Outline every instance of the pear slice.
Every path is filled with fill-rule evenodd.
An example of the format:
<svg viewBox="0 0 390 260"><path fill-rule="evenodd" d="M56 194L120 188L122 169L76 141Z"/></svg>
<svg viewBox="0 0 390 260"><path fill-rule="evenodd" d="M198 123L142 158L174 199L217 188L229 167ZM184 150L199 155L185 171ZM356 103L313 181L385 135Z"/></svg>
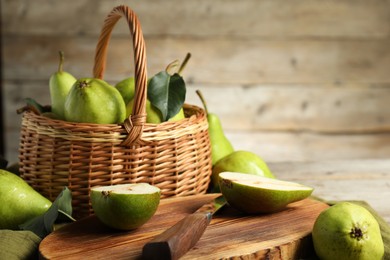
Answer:
<svg viewBox="0 0 390 260"><path fill-rule="evenodd" d="M222 194L231 206L247 214L270 213L280 211L284 209L290 203L304 199L311 195L314 189L310 187L293 182L284 181L260 176L234 172L223 172L219 174L219 183Z"/></svg>
<svg viewBox="0 0 390 260"><path fill-rule="evenodd" d="M95 187L91 188L91 203L95 214L103 223L112 228L123 230L130 230L138 228L147 222L155 213L158 207L160 200L160 189L152 185L145 183L138 183L136 184L121 184L109 186Z"/></svg>

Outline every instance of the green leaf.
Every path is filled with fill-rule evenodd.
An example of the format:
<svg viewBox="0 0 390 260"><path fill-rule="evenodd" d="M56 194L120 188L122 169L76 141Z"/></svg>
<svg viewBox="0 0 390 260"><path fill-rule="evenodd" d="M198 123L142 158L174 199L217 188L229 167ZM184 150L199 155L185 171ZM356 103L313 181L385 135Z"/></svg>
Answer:
<svg viewBox="0 0 390 260"><path fill-rule="evenodd" d="M31 231L43 239L45 237L53 231L53 227L55 222L61 219L61 221L75 221L75 219L71 217L72 211L71 200L72 202L71 192L66 186L52 204L50 208L43 214L32 219L26 222L19 226L21 230L27 230Z"/></svg>
<svg viewBox="0 0 390 260"><path fill-rule="evenodd" d="M178 74L169 75L167 71L162 71L157 74L150 79L148 86L148 98L152 105L156 107L160 111L162 115L162 121L167 121L178 113L184 104L186 92L186 88L185 83L182 77Z"/></svg>
<svg viewBox="0 0 390 260"><path fill-rule="evenodd" d="M25 111L32 111L37 114L41 114L45 112L49 112L51 111L51 107L49 106L44 106L37 102L35 99L31 98L25 98L26 105L24 107L17 109L17 113L20 114L24 112Z"/></svg>
<svg viewBox="0 0 390 260"><path fill-rule="evenodd" d="M69 190L66 186L54 203L58 203L58 212L60 213L58 216L57 220L59 221L63 221L67 222L69 219L74 220L72 217L72 203L71 205L72 199L72 194L70 190Z"/></svg>

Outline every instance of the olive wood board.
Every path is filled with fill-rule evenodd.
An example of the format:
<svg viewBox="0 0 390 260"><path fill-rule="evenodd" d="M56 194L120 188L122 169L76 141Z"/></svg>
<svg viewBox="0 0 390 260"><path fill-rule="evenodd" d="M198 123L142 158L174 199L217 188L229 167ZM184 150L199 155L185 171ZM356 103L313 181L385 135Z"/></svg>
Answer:
<svg viewBox="0 0 390 260"><path fill-rule="evenodd" d="M276 213L256 215L246 215L227 205L215 214L205 232L196 245L180 259L297 259L310 256L314 253L311 238L311 231L317 216L329 206L322 202L309 198L291 204L284 210ZM142 249L144 244L173 225L186 216L194 212L201 206L216 197L216 193L190 196L162 199L155 215L145 224L139 228L131 231L118 231L107 227L98 220L96 216L92 215L67 225L51 233L40 243L39 252L41 259L142 259Z"/></svg>

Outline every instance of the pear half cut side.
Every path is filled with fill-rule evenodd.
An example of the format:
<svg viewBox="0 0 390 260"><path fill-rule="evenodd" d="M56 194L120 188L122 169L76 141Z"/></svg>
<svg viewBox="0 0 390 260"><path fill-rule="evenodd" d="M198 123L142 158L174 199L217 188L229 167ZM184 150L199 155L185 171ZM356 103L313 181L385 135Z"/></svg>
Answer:
<svg viewBox="0 0 390 260"><path fill-rule="evenodd" d="M298 183L269 178L260 176L234 172L223 172L219 174L219 183L221 192L229 204L233 207L245 213L250 214L271 213L283 210L290 203L305 199L311 195L314 189L312 188Z"/></svg>

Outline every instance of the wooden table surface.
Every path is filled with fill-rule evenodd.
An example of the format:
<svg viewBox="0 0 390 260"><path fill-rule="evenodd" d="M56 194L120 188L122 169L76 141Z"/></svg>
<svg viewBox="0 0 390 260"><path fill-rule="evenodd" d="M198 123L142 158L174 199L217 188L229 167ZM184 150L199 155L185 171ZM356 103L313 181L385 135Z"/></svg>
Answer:
<svg viewBox="0 0 390 260"><path fill-rule="evenodd" d="M359 200L366 201L374 209L390 224L390 160L376 159L365 159L363 160L336 160L309 162L285 162L269 163L269 166L276 176L281 179L299 182L315 188L313 195L328 200Z"/></svg>

